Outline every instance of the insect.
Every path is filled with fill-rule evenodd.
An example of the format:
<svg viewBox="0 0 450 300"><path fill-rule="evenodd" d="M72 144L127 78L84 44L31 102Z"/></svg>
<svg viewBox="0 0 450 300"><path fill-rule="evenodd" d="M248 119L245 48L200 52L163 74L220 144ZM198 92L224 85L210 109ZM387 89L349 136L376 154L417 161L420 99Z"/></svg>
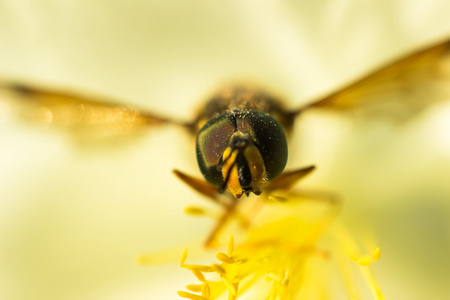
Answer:
<svg viewBox="0 0 450 300"><path fill-rule="evenodd" d="M185 128L196 140L196 154L199 168L204 178L198 178L178 170L174 170L175 175L198 192L224 207L224 214L208 238L207 244L211 243L232 214L243 195L270 193L275 190L290 190L294 184L314 170L314 165L287 171L284 170L288 156L288 136L292 134L294 121L305 111L316 109L345 110L393 100L400 94L404 95L401 99L408 99L408 107L412 110L419 110L433 99L445 99L449 95L450 71L450 42L445 41L409 55L383 67L355 82L320 99L312 100L306 105L293 109L286 108L281 101L256 87L245 85L232 85L217 92L190 121L181 121L101 99L13 81L2 81L0 87L3 96L1 101L18 108L10 110L13 114L22 115L30 119L35 119L49 126L62 126L76 131L81 128L97 135L110 136L135 134L153 126L170 125Z"/></svg>

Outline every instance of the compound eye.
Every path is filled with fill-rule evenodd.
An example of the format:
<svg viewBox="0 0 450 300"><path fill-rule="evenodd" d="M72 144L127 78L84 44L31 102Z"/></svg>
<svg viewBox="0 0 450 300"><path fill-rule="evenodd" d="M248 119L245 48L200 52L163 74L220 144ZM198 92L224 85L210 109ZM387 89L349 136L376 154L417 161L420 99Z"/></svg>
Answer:
<svg viewBox="0 0 450 300"><path fill-rule="evenodd" d="M241 112L236 118L237 130L241 131L249 136L258 148L264 161L268 180L272 180L283 172L287 162L288 155L287 138L281 125L277 120L267 113L257 111L249 110Z"/></svg>
<svg viewBox="0 0 450 300"><path fill-rule="evenodd" d="M198 133L196 140L196 151L199 168L205 179L210 183L217 186L221 186L224 182L220 165L221 165L222 156L229 143L230 138L236 130L236 121L230 113L226 113L218 116L208 121Z"/></svg>

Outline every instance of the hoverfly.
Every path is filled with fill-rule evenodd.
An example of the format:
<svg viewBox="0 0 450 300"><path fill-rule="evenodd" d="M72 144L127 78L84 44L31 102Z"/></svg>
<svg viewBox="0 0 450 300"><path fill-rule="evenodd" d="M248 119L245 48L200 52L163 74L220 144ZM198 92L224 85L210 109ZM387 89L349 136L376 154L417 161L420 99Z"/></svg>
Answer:
<svg viewBox="0 0 450 300"><path fill-rule="evenodd" d="M20 104L12 112L50 125L62 126L73 129L85 128L102 136L110 136L134 134L153 126L170 125L185 128L196 140L196 153L198 165L204 178L197 178L181 171L174 170L175 175L195 190L222 206L225 211L223 216L208 238L207 244L211 243L233 213L242 196L268 194L276 190L289 190L297 182L315 169L313 165L288 171L284 171L288 156L288 135L292 133L294 121L305 111L316 109L344 110L376 103L382 101L390 101L400 94L410 100L408 104L412 110L419 109L429 103L431 99L445 99L449 93L450 74L448 65L450 61L450 42L445 41L409 55L383 67L355 82L320 99L312 100L306 105L293 109L286 108L282 101L253 86L235 85L223 89L216 93L190 121L181 121L123 105L111 103L104 100L14 81L2 81L0 87L3 95L2 100L9 104Z"/></svg>

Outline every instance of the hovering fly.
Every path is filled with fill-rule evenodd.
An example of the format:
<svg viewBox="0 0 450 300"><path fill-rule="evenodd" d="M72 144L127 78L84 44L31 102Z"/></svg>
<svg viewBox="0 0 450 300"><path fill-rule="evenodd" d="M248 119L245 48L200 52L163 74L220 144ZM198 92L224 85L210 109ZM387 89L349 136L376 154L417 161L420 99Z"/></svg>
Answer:
<svg viewBox="0 0 450 300"><path fill-rule="evenodd" d="M447 99L450 94L450 42L446 41L421 50L393 62L325 97L311 101L307 105L294 109L287 109L281 101L258 88L245 85L230 86L217 92L189 122L181 121L99 99L19 82L0 82L1 101L7 103L12 113L22 115L29 119L36 119L48 125L64 126L70 129L86 129L100 136L110 136L134 134L151 127L166 124L185 128L196 140L196 154L199 168L204 178L197 178L175 169L174 174L194 189L224 207L225 211L206 243L211 242L233 212L242 196L252 194L259 195L277 190L290 190L294 184L314 170L314 165L289 171L284 171L288 156L288 146L287 137L292 131L294 122L304 111L316 109L326 109L343 110L381 102L390 102L399 99L406 99L408 108L412 111L421 109L433 100Z"/></svg>

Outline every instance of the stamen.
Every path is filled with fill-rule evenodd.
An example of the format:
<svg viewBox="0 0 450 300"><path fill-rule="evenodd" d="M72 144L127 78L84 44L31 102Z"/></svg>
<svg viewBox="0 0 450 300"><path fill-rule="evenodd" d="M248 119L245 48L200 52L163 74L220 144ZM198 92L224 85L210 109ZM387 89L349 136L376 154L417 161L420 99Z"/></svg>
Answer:
<svg viewBox="0 0 450 300"><path fill-rule="evenodd" d="M207 281L206 280L204 276L203 273L200 272L200 271L193 269L195 270L191 270L194 275L199 281L203 282Z"/></svg>
<svg viewBox="0 0 450 300"><path fill-rule="evenodd" d="M186 289L193 292L201 292L202 288L203 285L197 284L195 285L188 285L187 284Z"/></svg>
<svg viewBox="0 0 450 300"><path fill-rule="evenodd" d="M345 283L349 299L356 300L361 300L362 296L357 289L359 281L354 278L353 272L356 266L362 272L364 280L376 300L385 300L380 288L368 266L379 259L381 251L377 247L367 255L362 255L355 240L345 227L335 222L331 228L334 240L330 240L332 248L324 250L318 249L317 241L330 222L331 216L327 215L312 222L308 219L302 220L296 217L292 217L291 210L301 204L300 200L295 203L288 196L287 199L293 204L284 210L284 205L273 206L280 209L276 212L287 212L285 217L270 221L260 224L255 222L245 233L244 239L239 235L240 244L235 245L233 236L229 237L228 242L223 252L215 252L218 263L210 265L185 265L187 252L183 254L181 265L195 275L200 284L189 286L183 297L194 300L201 299L215 299L219 297L230 300L240 299L241 295L246 298L248 290L261 287L265 295L259 294L259 299L271 299L275 300L288 299L299 296L303 299L309 299L313 297L319 299L328 299L330 295L326 288L326 282L323 278L326 268L321 270L320 266L325 263L332 263L336 258ZM239 221L241 217L240 213L229 210L224 215L225 220L232 220ZM297 207L302 210L306 207L302 205ZM218 222L222 227L226 223ZM350 263L349 257L356 263ZM217 229L213 236L217 235Z"/></svg>
<svg viewBox="0 0 450 300"><path fill-rule="evenodd" d="M235 263L235 261L234 259L230 257L226 254L222 252L220 252L216 254L216 258L220 261L227 264L231 264Z"/></svg>
<svg viewBox="0 0 450 300"><path fill-rule="evenodd" d="M270 196L267 196L267 200L274 202L281 202L279 203L287 202L288 200L287 198L283 197L276 196L272 195L268 195Z"/></svg>
<svg viewBox="0 0 450 300"><path fill-rule="evenodd" d="M207 300L209 299L202 296L197 295L187 292L181 291L179 291L177 292L179 296L185 298L193 300Z"/></svg>
<svg viewBox="0 0 450 300"><path fill-rule="evenodd" d="M362 267L362 272L368 284L374 298L374 299L381 300L385 300L385 298L382 292L380 287L372 273L368 267Z"/></svg>
<svg viewBox="0 0 450 300"><path fill-rule="evenodd" d="M226 272L227 271L223 268L222 267L222 266L215 264L214 263L213 268L216 270L214 271L220 275L224 275Z"/></svg>
<svg viewBox="0 0 450 300"><path fill-rule="evenodd" d="M190 215L203 215L205 214L205 210L199 207L186 207L185 209L185 213L189 214Z"/></svg>
<svg viewBox="0 0 450 300"><path fill-rule="evenodd" d="M185 268L189 270L195 270L200 272L207 273L215 272L215 270L212 266L196 265L184 265L183 268Z"/></svg>
<svg viewBox="0 0 450 300"><path fill-rule="evenodd" d="M210 287L208 283L206 282L205 281L201 287L201 290L202 296L208 299L210 298L211 294Z"/></svg>
<svg viewBox="0 0 450 300"><path fill-rule="evenodd" d="M349 255L350 258L361 266L360 269L373 295L374 299L381 300L385 300L385 299L380 288L368 266L374 261L378 260L381 254L380 248L377 248L373 251L371 256L369 255L361 256L357 254L359 252L356 243L348 231L340 224L335 227L335 237L341 242L341 246L345 249L347 253L353 253Z"/></svg>
<svg viewBox="0 0 450 300"><path fill-rule="evenodd" d="M233 296L236 296L237 294L237 288L230 279L226 276L221 276L221 278L229 291Z"/></svg>
<svg viewBox="0 0 450 300"><path fill-rule="evenodd" d="M378 261L380 257L381 253L381 252L380 248L376 248L373 252L372 254L372 258L374 261Z"/></svg>
<svg viewBox="0 0 450 300"><path fill-rule="evenodd" d="M372 263L371 259L372 258L368 256L364 256L360 258L359 258L357 262L359 265L363 266L367 266L371 264Z"/></svg>
<svg viewBox="0 0 450 300"><path fill-rule="evenodd" d="M230 258L233 255L234 241L233 235L232 237L231 235L228 241L227 248L227 254Z"/></svg>
<svg viewBox="0 0 450 300"><path fill-rule="evenodd" d="M188 252L187 248L183 253L181 258L180 261L180 266L183 267L185 266L185 262L187 258Z"/></svg>

